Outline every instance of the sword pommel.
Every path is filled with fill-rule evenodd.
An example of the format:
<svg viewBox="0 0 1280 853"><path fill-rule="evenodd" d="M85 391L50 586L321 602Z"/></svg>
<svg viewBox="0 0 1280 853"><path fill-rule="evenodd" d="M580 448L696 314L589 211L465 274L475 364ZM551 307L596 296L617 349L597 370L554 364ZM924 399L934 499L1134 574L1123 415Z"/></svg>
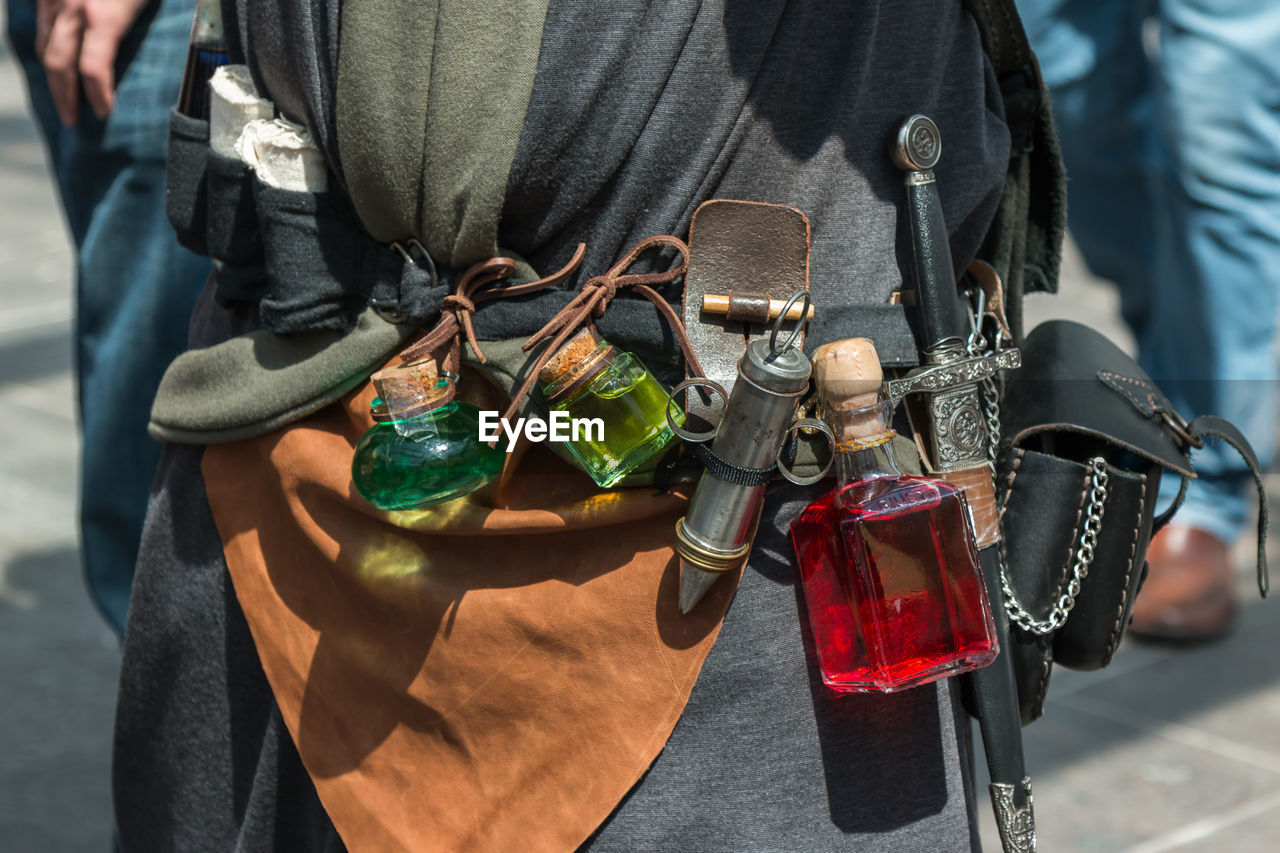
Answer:
<svg viewBox="0 0 1280 853"><path fill-rule="evenodd" d="M892 153L895 164L904 171L926 171L934 168L941 157L941 138L937 125L927 116L917 114L907 118L900 127Z"/></svg>

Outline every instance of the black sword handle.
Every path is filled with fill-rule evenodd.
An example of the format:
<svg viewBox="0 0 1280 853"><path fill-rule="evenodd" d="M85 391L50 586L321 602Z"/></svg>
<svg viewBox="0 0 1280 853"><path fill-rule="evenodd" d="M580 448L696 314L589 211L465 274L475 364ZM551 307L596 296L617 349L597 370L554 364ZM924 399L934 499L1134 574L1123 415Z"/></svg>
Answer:
<svg viewBox="0 0 1280 853"><path fill-rule="evenodd" d="M960 317L957 290L947 231L933 168L941 156L941 140L936 124L925 115L910 116L900 127L892 152L895 164L906 173L907 208L913 247L913 262L917 304L920 310L925 354L957 341Z"/></svg>

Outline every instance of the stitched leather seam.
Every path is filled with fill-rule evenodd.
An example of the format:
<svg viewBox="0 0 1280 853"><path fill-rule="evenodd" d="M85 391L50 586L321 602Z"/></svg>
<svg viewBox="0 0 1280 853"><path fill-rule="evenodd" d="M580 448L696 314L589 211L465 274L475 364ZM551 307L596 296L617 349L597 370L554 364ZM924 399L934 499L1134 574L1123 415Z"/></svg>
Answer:
<svg viewBox="0 0 1280 853"><path fill-rule="evenodd" d="M1108 665L1118 645L1122 629L1122 623L1125 611L1132 572L1136 561L1136 546L1141 533L1142 523L1145 506L1145 497L1147 486L1147 475L1141 474L1141 487L1137 512L1137 520L1131 545L1131 551L1129 561L1125 572L1125 576L1115 622L1103 657L1102 666Z"/></svg>
<svg viewBox="0 0 1280 853"><path fill-rule="evenodd" d="M1133 385L1146 392L1146 405L1150 412L1144 411L1148 416L1154 416L1161 408L1157 403L1155 396L1148 383L1110 371L1099 371L1100 376L1106 379ZM1132 394L1123 388L1112 387L1119 391L1129 398L1133 404L1141 410L1143 409L1143 402L1136 394Z"/></svg>
<svg viewBox="0 0 1280 853"><path fill-rule="evenodd" d="M1039 718L1043 713L1044 704L1047 697L1047 688L1051 667L1051 658L1048 650L1046 647L1043 651L1042 665L1042 672L1037 691L1036 701L1032 711L1033 718Z"/></svg>
<svg viewBox="0 0 1280 853"><path fill-rule="evenodd" d="M1070 570L1076 549L1081 537L1081 528L1085 505L1090 491L1091 472L1086 469L1082 482L1080 503L1078 507L1076 522L1073 527L1066 559L1062 566L1062 571L1057 585L1058 591L1059 596L1067 583L1067 576Z"/></svg>
<svg viewBox="0 0 1280 853"><path fill-rule="evenodd" d="M1003 523L1008 498L1011 493L1016 475L1019 468L1025 455L1025 451L1021 448L1015 448L1014 453L1016 457L1009 473L1006 483L1004 498L1000 506L998 519L1000 523Z"/></svg>

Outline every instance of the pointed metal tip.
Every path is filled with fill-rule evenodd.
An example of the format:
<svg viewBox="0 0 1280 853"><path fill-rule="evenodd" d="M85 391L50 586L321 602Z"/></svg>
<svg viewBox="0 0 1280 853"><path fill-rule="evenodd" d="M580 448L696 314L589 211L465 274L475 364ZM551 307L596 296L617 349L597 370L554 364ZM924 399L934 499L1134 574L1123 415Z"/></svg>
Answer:
<svg viewBox="0 0 1280 853"><path fill-rule="evenodd" d="M679 605L682 613L687 614L697 605L711 587L720 577L722 573L710 572L695 567L682 560L681 565Z"/></svg>

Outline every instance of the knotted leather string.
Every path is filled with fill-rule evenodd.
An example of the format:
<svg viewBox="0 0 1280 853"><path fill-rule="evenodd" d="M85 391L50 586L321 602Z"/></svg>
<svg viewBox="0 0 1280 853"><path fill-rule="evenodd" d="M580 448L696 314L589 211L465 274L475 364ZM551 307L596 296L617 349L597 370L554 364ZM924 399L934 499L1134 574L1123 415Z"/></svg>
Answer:
<svg viewBox="0 0 1280 853"><path fill-rule="evenodd" d="M580 243L568 263L550 276L531 282L496 287L490 286L514 274L518 262L508 257L494 257L477 263L468 268L459 276L454 292L443 299L440 320L432 330L399 354L401 362L406 363L417 360L447 343L450 347L442 367L444 373L456 376L460 366L461 342L464 336L479 362L486 363L486 358L477 340L472 321L472 315L480 303L496 299L523 295L543 290L563 281L579 267L585 255L586 243Z"/></svg>
<svg viewBox="0 0 1280 853"><path fill-rule="evenodd" d="M585 324L599 318L620 290L631 290L647 298L665 318L680 345L691 375L701 376L703 372L680 317L666 300L653 286L668 283L684 275L689 263L689 249L683 241L673 236L659 235L647 238L634 246L605 274L588 279L577 296L543 327L523 344L523 350L528 351L550 337L550 342L542 352L513 396L509 407L502 417L509 419L517 413L521 404L538 380L540 371L574 333ZM647 251L663 247L673 248L680 254L680 264L663 272L627 274L627 270Z"/></svg>

